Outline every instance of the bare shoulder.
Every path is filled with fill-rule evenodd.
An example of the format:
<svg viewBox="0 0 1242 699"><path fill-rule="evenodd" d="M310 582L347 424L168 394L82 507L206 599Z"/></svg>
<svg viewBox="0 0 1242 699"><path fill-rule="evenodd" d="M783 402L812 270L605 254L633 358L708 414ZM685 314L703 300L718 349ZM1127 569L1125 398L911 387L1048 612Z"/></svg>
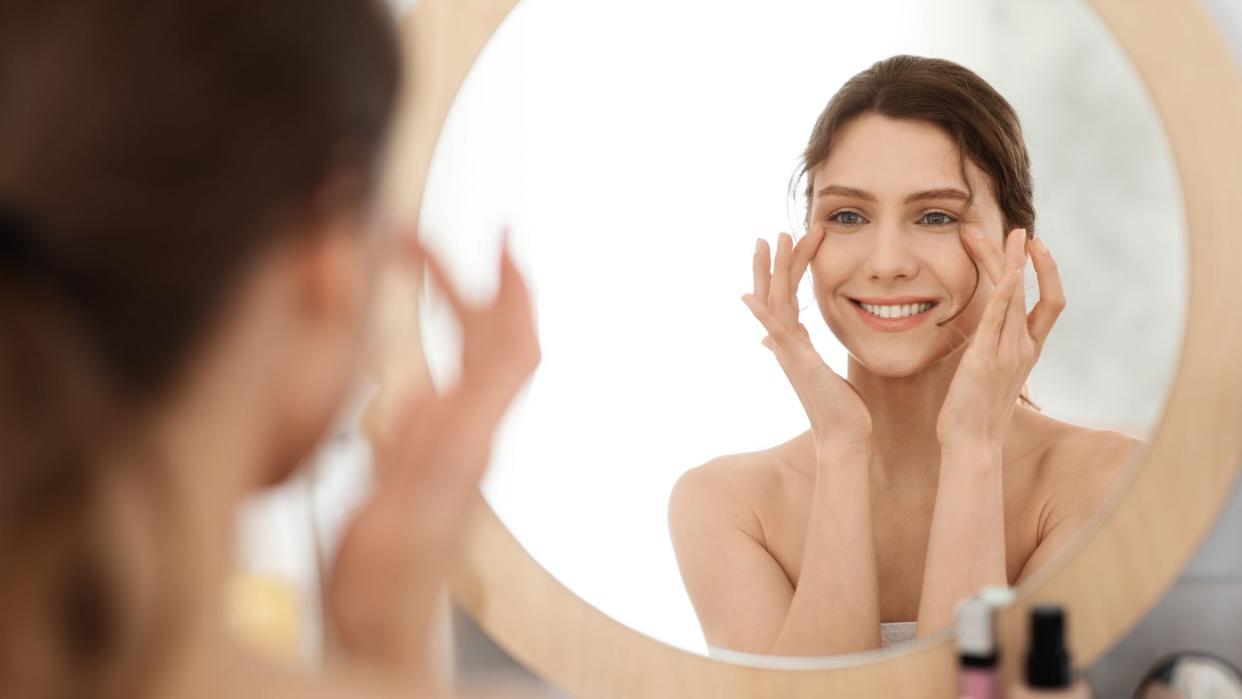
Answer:
<svg viewBox="0 0 1242 699"><path fill-rule="evenodd" d="M1047 448L1041 460L1041 477L1049 492L1064 509L1073 509L1083 513L1094 510L1114 488L1133 461L1145 446L1143 441L1118 430L1089 428L1047 418L1051 430Z"/></svg>
<svg viewBox="0 0 1242 699"><path fill-rule="evenodd" d="M761 537L761 527L758 514L766 502L779 495L781 484L779 470L786 444L759 451L724 455L690 469L681 475L672 489L669 500L669 526L675 540L681 535L706 527L731 526Z"/></svg>
<svg viewBox="0 0 1242 699"><path fill-rule="evenodd" d="M669 514L670 526L690 524L690 520L705 518L735 520L743 519L749 507L749 497L762 487L763 473L762 457L752 453L722 455L687 471L678 478L669 496Z"/></svg>
<svg viewBox="0 0 1242 699"><path fill-rule="evenodd" d="M1084 475L1084 469L1115 471L1124 468L1146 443L1119 430L1090 428L1053 420L1059 424L1056 434L1050 442L1045 460L1052 469L1075 472L1080 476Z"/></svg>

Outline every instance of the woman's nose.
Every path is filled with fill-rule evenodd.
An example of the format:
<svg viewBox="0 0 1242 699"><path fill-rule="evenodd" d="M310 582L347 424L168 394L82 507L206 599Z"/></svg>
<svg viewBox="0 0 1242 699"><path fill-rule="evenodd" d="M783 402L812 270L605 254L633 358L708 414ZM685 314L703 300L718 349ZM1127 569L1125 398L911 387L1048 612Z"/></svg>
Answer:
<svg viewBox="0 0 1242 699"><path fill-rule="evenodd" d="M882 283L892 282L902 278L911 279L917 274L919 267L918 259L905 232L896 226L877 227L872 247L864 263L864 270L868 277L874 281Z"/></svg>

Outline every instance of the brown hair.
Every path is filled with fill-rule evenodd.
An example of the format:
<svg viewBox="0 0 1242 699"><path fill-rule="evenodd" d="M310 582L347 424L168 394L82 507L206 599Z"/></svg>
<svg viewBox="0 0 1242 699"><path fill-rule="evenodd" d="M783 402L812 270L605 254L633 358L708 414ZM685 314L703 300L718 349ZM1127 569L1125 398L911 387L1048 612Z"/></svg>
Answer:
<svg viewBox="0 0 1242 699"><path fill-rule="evenodd" d="M991 192L997 199L1003 218L1002 241L1006 232L1019 227L1026 230L1028 239L1034 235L1035 216L1029 158L1015 110L993 87L969 69L947 60L906 55L898 55L879 61L848 80L834 95L816 121L793 182L805 181L806 210L803 224L809 228L814 185L811 173L828 159L836 134L847 122L863 114L876 113L890 118L926 121L940 128L955 142L961 161L962 176L972 200L975 195L964 170L967 158L988 175ZM1024 388L1019 399L1037 410ZM976 290L980 272L976 263ZM941 327L952 318L940 322Z"/></svg>
<svg viewBox="0 0 1242 699"><path fill-rule="evenodd" d="M359 186L331 206L361 206L366 200L397 95L401 61L391 11L379 0L302 0L296 3L235 0L14 0L0 4L0 326L5 329L0 358L0 568L0 695L99 696L137 694L157 665L151 643L136 652L134 643L150 630L128 628L114 553L100 527L103 454L141 422L182 378L251 261L281 239L318 230L314 220L326 213L317 194L340 173ZM135 480L150 484L160 475L148 462L107 465L137 471Z"/></svg>

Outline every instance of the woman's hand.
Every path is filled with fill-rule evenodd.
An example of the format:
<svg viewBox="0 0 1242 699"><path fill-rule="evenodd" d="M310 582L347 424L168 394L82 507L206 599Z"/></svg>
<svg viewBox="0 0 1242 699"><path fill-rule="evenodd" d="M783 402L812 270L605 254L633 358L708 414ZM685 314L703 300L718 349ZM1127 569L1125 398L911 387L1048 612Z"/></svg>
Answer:
<svg viewBox="0 0 1242 699"><path fill-rule="evenodd" d="M817 449L829 444L840 446L870 446L872 425L870 412L861 397L849 382L834 372L822 359L811 344L807 329L799 322L796 291L810 261L815 255L824 237L824 230L816 225L791 251L792 239L786 232L779 235L773 268L769 273L769 250L766 242L760 239L757 244L753 260L754 293L742 295L742 299L768 333L762 343L773 352L793 387L809 418Z"/></svg>
<svg viewBox="0 0 1242 699"><path fill-rule="evenodd" d="M437 260L410 239L407 252L413 264L425 263L433 283L443 291L462 327L462 374L458 385L438 396L428 385L417 395L404 396L386 432L375 437L374 451L376 487L344 533L326 591L328 617L336 646L349 658L381 664L408 678L426 680L430 636L441 586L454 559L464 519L488 461L496 425L541 358L527 289L511 258L507 241L501 254L499 293L488 307L471 308L457 295Z"/></svg>
<svg viewBox="0 0 1242 699"><path fill-rule="evenodd" d="M948 390L938 418L937 433L942 449L985 447L999 450L1020 393L1065 302L1057 267L1042 241L1032 238L1028 241L1024 230L1016 229L1007 236L1003 252L984 235L976 238L977 226L964 226L962 237L968 251L986 271L995 286L976 331L964 353ZM1040 289L1040 300L1028 316L1025 312L1024 277L1026 254L1032 257Z"/></svg>

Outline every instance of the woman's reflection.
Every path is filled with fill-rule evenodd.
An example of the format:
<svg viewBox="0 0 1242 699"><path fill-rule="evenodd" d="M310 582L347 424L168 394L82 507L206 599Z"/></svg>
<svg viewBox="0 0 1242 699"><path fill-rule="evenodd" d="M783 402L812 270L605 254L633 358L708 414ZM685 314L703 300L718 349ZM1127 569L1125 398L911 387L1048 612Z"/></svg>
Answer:
<svg viewBox="0 0 1242 699"><path fill-rule="evenodd" d="M768 332L765 338L810 418L811 429L787 442L761 451L719 457L683 475L670 496L670 528L682 576L711 649L804 657L860 651L935 632L950 625L956 603L987 585L1013 585L1051 560L1100 503L1140 442L1119 432L1088 429L1047 417L1027 399L1023 386L1065 302L1055 261L1034 233L1033 184L1019 122L1009 103L975 73L948 61L896 55L855 76L840 89L820 115L803 156L807 234L795 245L787 234L779 235L774 262L761 239L754 254L754 291L742 299ZM820 316L849 353L847 380L834 373L814 350L798 317L795 289L809 268ZM1028 257L1034 266L1041 299L1027 315L1023 273Z"/></svg>

